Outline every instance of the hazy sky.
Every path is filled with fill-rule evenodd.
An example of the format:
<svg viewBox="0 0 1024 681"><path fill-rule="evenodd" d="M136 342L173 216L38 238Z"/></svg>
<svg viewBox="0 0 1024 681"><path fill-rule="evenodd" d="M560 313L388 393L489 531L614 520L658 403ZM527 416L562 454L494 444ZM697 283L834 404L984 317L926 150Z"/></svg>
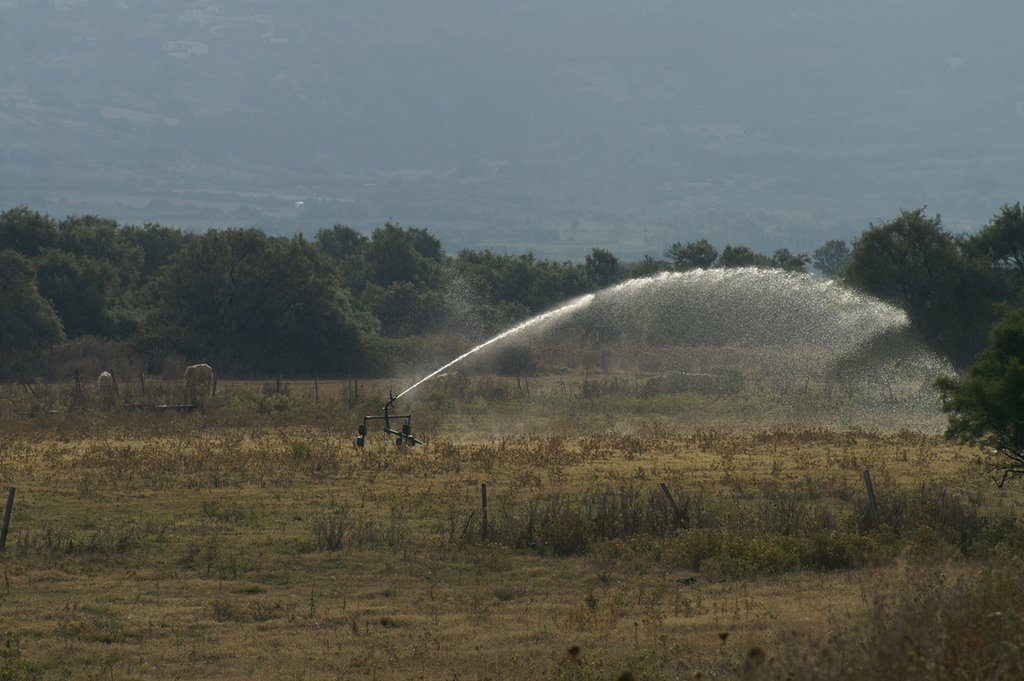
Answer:
<svg viewBox="0 0 1024 681"><path fill-rule="evenodd" d="M978 229L1006 202L1017 202L1024 177L1024 85L1016 72L1023 59L1024 2L753 0L706 2L562 0L511 2L347 0L263 1L2 0L0 12L0 208L23 204L55 214L94 212L129 222L155 221L192 227L255 225L285 233L344 223L368 231L389 218L439 234L449 252L464 247L533 252L550 257L578 257L599 245L628 257L661 253L671 242L702 238L770 250L780 247L809 250L831 238L853 238L871 223L926 205L953 231Z"/></svg>

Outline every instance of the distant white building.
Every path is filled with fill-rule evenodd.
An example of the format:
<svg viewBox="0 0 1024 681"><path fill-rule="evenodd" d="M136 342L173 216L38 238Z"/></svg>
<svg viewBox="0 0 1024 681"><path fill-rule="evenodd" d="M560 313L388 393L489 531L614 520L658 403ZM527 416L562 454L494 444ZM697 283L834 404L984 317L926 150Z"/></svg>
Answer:
<svg viewBox="0 0 1024 681"><path fill-rule="evenodd" d="M274 27L273 21L271 15L246 15L242 16L226 15L221 15L216 17L210 28L211 33L220 34L227 32L250 31L268 30L272 32Z"/></svg>
<svg viewBox="0 0 1024 681"><path fill-rule="evenodd" d="M194 7L186 10L177 17L177 24L196 24L203 27L210 25L213 21L215 16L219 13L219 7L213 5L204 7Z"/></svg>
<svg viewBox="0 0 1024 681"><path fill-rule="evenodd" d="M195 56L206 56L209 52L209 46L205 43L197 41L182 40L180 41L167 41L163 43L163 50L170 56L180 58L187 58Z"/></svg>

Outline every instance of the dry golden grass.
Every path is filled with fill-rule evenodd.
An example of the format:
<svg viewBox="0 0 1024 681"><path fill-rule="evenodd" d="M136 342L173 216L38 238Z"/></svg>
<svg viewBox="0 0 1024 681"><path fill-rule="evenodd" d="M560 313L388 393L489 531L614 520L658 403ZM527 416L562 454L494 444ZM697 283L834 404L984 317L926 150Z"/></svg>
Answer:
<svg viewBox="0 0 1024 681"><path fill-rule="evenodd" d="M352 405L346 383L304 383L264 385L224 382L206 414L100 412L87 400L68 411L67 386L53 387L54 414L41 407L27 418L27 397L7 386L0 418L0 485L16 484L17 497L7 551L0 556L0 678L147 678L614 679L629 670L638 678L756 678L757 649L765 654L764 678L808 656L814 645L846 638L854 651L884 602L889 604L926 569L971 576L993 554L1021 544L1014 490L995 488L975 452L945 443L931 430L809 428L776 415L797 412L800 401L680 394L645 413L629 413L630 395L564 399L559 377L530 383L497 378L458 399L432 392L410 398L416 429L432 442L428 447L402 448L372 432L364 450L352 445L357 418L377 408L387 384L366 382ZM691 530L665 529L664 481L690 514ZM882 523L867 516L862 471L870 468L882 507ZM490 540L481 540L480 483L488 485ZM756 410L761 419L727 422L722 414ZM150 385L149 395L172 395L174 387ZM578 391L584 379L575 375L567 391ZM595 522L613 523L598 537ZM523 533L531 517L537 533Z"/></svg>

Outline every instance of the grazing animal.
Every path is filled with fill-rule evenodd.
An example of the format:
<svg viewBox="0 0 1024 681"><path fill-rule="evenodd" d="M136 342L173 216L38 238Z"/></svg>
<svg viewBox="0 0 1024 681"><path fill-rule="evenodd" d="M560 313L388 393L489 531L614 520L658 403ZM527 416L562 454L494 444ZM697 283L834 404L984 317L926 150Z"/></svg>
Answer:
<svg viewBox="0 0 1024 681"><path fill-rule="evenodd" d="M184 376L187 396L192 404L203 404L212 394L214 376L212 367L206 363L187 366Z"/></svg>
<svg viewBox="0 0 1024 681"><path fill-rule="evenodd" d="M99 390L101 407L105 409L110 409L114 405L117 391L115 382L112 375L109 371L103 371L98 378L97 383Z"/></svg>
<svg viewBox="0 0 1024 681"><path fill-rule="evenodd" d="M438 375L434 378L438 381L438 389L443 395L459 398L464 398L470 383L470 379L463 373L459 371L450 371Z"/></svg>

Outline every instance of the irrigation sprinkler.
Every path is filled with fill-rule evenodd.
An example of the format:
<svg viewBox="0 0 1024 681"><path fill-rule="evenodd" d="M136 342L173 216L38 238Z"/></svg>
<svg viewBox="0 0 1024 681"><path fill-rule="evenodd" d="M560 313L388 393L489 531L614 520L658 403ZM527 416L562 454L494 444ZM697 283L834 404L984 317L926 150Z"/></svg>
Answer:
<svg viewBox="0 0 1024 681"><path fill-rule="evenodd" d="M365 437L368 431L367 425L369 421L383 421L383 433L396 436L396 446L408 445L425 444L412 435L410 414L400 415L392 413L395 402L398 398L389 390L389 398L382 407L382 415L370 415L364 416L358 428L358 436L355 443L359 447L363 447L365 443ZM401 422L398 431L392 426L392 421Z"/></svg>

